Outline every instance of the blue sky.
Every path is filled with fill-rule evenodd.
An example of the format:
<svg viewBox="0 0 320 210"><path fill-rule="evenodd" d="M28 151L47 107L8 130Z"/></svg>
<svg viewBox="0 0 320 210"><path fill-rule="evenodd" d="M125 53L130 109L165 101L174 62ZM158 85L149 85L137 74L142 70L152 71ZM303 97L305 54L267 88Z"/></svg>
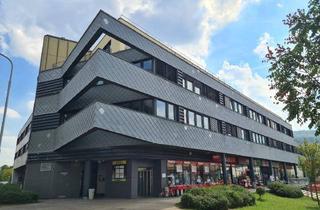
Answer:
<svg viewBox="0 0 320 210"><path fill-rule="evenodd" d="M44 1L40 0L25 1L21 0L1 0L0 5L0 51L5 53L13 59L15 68L8 117L2 149L0 153L0 165L5 163L12 164L17 134L32 111L43 36L49 34L64 37L69 39L78 40L98 11L102 9L116 17L123 15L153 36L175 48L202 65L218 77L282 117L286 118L286 114L281 109L283 105L275 105L270 98L273 94L268 88L268 82L266 78L268 65L261 62L267 45L273 46L277 43L283 41L287 34L287 28L281 22L289 12L293 12L298 8L306 8L307 0L201 0L197 1L187 0L163 1L131 0L98 0L89 2L82 0L65 1L61 0ZM8 64L1 58L0 63L0 117L4 101ZM294 130L306 129L306 125L301 126L291 121Z"/></svg>

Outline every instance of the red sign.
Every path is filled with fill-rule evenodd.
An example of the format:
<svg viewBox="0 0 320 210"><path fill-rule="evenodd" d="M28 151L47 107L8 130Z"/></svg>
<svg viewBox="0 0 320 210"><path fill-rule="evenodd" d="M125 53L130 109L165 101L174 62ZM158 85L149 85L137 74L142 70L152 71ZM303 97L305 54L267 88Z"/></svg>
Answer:
<svg viewBox="0 0 320 210"><path fill-rule="evenodd" d="M229 164L237 164L237 158L233 156L229 156L226 158L226 162Z"/></svg>
<svg viewBox="0 0 320 210"><path fill-rule="evenodd" d="M220 165L221 161L221 156L219 155L213 155L212 158L213 163L219 163Z"/></svg>

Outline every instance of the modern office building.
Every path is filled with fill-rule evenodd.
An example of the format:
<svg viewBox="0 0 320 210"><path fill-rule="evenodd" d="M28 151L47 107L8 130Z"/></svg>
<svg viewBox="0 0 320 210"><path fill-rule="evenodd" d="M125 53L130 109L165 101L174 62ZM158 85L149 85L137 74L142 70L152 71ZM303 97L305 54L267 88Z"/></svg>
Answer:
<svg viewBox="0 0 320 210"><path fill-rule="evenodd" d="M22 187L23 186L25 173L27 158L28 152L28 148L31 130L31 124L32 116L30 116L27 121L23 126L19 133L18 134L14 159L13 171L12 182Z"/></svg>
<svg viewBox="0 0 320 210"><path fill-rule="evenodd" d="M79 197L86 196L89 188L95 188L97 196L118 197L158 196L167 185L191 185L209 183L251 183L261 184L270 179L283 180L297 176L297 159L296 144L293 140L291 125L276 115L210 74L173 50L150 36L123 18L115 19L101 10L89 26L78 42L50 36L45 36L42 54L26 164L24 176L24 188L37 193L44 198L69 197ZM24 153L18 152L17 159Z"/></svg>

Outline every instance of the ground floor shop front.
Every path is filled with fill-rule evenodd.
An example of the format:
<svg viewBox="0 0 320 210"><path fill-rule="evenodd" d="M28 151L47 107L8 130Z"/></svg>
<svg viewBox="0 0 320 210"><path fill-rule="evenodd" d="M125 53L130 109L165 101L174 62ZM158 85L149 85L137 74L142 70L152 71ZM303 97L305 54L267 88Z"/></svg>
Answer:
<svg viewBox="0 0 320 210"><path fill-rule="evenodd" d="M297 168L295 164L224 154L216 154L204 152L166 151L167 152L160 151L145 150L130 153L126 152L119 154L119 151L114 151L117 155L93 152L90 157L87 154L77 158L69 156L61 157L61 161L56 157L50 159L58 159L56 160L29 160L26 168L24 180L24 188L37 193L43 198L88 197L88 189L95 189L95 195L99 197L133 198L140 197L155 197L168 195L168 189L187 189L198 186L202 187L220 184L237 184L247 187L254 187L257 185L265 185L268 181L279 180L286 181L291 177L298 177Z"/></svg>

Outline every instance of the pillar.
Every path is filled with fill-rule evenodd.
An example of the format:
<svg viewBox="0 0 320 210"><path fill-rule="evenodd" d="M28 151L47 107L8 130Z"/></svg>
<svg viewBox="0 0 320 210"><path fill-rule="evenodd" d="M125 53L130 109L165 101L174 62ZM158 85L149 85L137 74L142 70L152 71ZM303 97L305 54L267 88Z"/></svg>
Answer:
<svg viewBox="0 0 320 210"><path fill-rule="evenodd" d="M274 181L270 179L271 176L273 176L273 172L272 161L271 160L267 161L269 162L269 179L270 181Z"/></svg>
<svg viewBox="0 0 320 210"><path fill-rule="evenodd" d="M254 171L254 166L253 159L251 156L249 159L249 165L250 177L252 184L253 188L257 187L256 186L256 183Z"/></svg>
<svg viewBox="0 0 320 210"><path fill-rule="evenodd" d="M295 165L294 163L294 168L295 178L298 178L297 167L296 163Z"/></svg>
<svg viewBox="0 0 320 210"><path fill-rule="evenodd" d="M221 161L223 174L223 178L224 184L227 184L227 177L226 162L226 156L223 152L223 154L221 154Z"/></svg>
<svg viewBox="0 0 320 210"><path fill-rule="evenodd" d="M85 161L84 164L83 176L82 183L82 196L84 197L88 197L88 189L90 188L91 180L91 161L89 160L87 161Z"/></svg>
<svg viewBox="0 0 320 210"><path fill-rule="evenodd" d="M286 163L283 163L284 169L284 179L287 184L288 182L288 177L287 172Z"/></svg>

